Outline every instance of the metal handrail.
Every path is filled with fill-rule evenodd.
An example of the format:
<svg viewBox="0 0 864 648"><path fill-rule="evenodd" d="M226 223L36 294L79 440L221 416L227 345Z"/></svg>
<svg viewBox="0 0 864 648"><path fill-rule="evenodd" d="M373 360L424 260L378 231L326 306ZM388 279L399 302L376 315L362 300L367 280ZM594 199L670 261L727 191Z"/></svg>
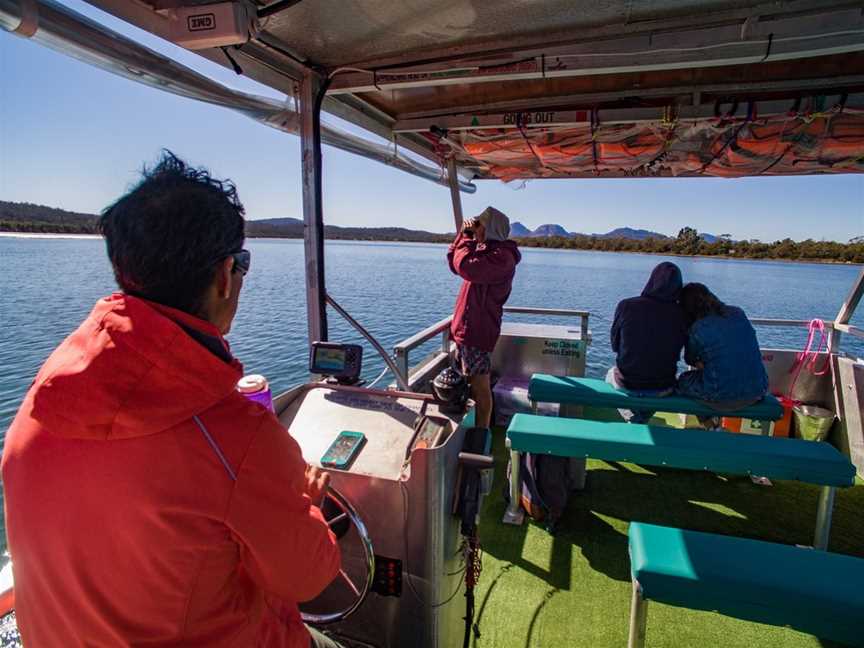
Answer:
<svg viewBox="0 0 864 648"><path fill-rule="evenodd" d="M864 339L864 329L858 327L853 325L845 324L834 324L833 329L842 333L846 333L859 338Z"/></svg>
<svg viewBox="0 0 864 648"><path fill-rule="evenodd" d="M409 380L409 358L410 352L441 333L442 337L441 353L448 353L450 348L449 330L452 319L452 315L442 319L399 343L394 347L395 363L403 377ZM590 311L573 309L512 306L504 306L504 312L515 314L528 314L548 316L579 317L581 321L581 334L583 339L587 339ZM779 319L773 318L750 318L750 322L755 326L798 328L807 328L812 320ZM824 319L826 330L846 333L864 339L864 329L852 325L836 324L829 319Z"/></svg>
<svg viewBox="0 0 864 648"><path fill-rule="evenodd" d="M504 312L518 314L532 314L550 316L580 317L580 329L581 339L587 340L589 331L588 326L588 322L590 315L590 311L571 309L512 306L504 306Z"/></svg>
<svg viewBox="0 0 864 648"><path fill-rule="evenodd" d="M400 368L389 355L375 338L358 322L333 299L331 295L327 294L326 299L327 303L333 308L356 330L369 342L384 361L388 368L393 372L400 389L404 391L410 391L407 379L407 370L404 374Z"/></svg>
<svg viewBox="0 0 864 648"><path fill-rule="evenodd" d="M449 331L452 320L452 314L395 345L394 349L395 361L400 371L410 382L410 364L409 360L410 352L438 335L442 335L440 352L446 354L450 351L450 338ZM547 308L516 306L505 306L503 310L507 313L518 314L529 314L547 316L579 317L581 322L580 330L582 339L587 339L589 331L588 326L590 312L583 310L556 308Z"/></svg>
<svg viewBox="0 0 864 648"><path fill-rule="evenodd" d="M416 348L437 335L448 329L452 321L452 315L443 319L397 344L394 348L397 356L401 353L407 352Z"/></svg>
<svg viewBox="0 0 864 648"><path fill-rule="evenodd" d="M532 314L538 314L556 316L571 316L585 318L590 317L590 311L572 309L554 308L529 307L517 306L504 306L503 310L506 312Z"/></svg>
<svg viewBox="0 0 864 648"><path fill-rule="evenodd" d="M775 327L808 328L812 320L773 319L769 318L748 318L752 325ZM826 329L833 330L836 328L834 323L829 319L823 319Z"/></svg>
<svg viewBox="0 0 864 648"><path fill-rule="evenodd" d="M397 344L394 348L395 362L399 369L410 383L410 367L409 358L410 352L439 334L442 336L441 343L441 353L448 354L450 349L450 341L449 330L452 319L452 315L445 318Z"/></svg>

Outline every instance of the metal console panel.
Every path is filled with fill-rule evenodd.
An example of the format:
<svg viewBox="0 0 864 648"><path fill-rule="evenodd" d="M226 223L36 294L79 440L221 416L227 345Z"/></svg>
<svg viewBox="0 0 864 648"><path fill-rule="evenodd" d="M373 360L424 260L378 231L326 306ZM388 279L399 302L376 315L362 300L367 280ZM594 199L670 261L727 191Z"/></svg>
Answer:
<svg viewBox="0 0 864 648"><path fill-rule="evenodd" d="M421 648L445 648L460 644L463 630L464 597L460 595L463 563L458 519L452 514L459 453L465 435L459 420L443 415L427 396L310 384L287 405L278 417L299 443L305 459L314 466L341 430L359 431L365 434L367 442L347 471L331 470L333 484L354 506L369 530L376 555L402 561L402 596L394 597L371 593L359 609L345 621L329 626L337 635L381 648L411 646ZM435 448L415 450L406 463L405 456L413 434L413 423L421 412L450 419L453 430L445 442ZM337 580L314 602L315 606L338 608L346 592ZM360 556L349 543L343 542L343 566L348 573L357 566Z"/></svg>
<svg viewBox="0 0 864 648"><path fill-rule="evenodd" d="M546 373L571 376L584 376L585 372L587 348L591 340L590 332L583 334L580 326L536 324L505 322L502 326L501 335L492 356L492 368L495 375L529 379L533 373Z"/></svg>

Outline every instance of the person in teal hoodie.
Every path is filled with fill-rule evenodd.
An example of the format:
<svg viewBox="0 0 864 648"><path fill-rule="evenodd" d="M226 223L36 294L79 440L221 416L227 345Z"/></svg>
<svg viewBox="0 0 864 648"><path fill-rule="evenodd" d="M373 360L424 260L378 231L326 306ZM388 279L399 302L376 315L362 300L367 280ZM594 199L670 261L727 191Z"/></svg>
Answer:
<svg viewBox="0 0 864 648"><path fill-rule="evenodd" d="M704 401L721 411L738 409L761 400L768 392L768 380L754 328L741 308L724 304L702 283L689 283L682 288L680 299L689 327L685 350L685 362L694 368L678 376L677 393Z"/></svg>

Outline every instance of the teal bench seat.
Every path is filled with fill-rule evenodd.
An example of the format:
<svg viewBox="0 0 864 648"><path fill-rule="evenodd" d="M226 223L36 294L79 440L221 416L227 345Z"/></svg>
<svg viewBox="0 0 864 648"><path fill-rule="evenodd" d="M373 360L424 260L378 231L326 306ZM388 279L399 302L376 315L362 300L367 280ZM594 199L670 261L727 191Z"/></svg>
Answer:
<svg viewBox="0 0 864 648"><path fill-rule="evenodd" d="M675 606L716 612L737 618L777 626L786 626L823 638L856 646L864 645L864 587L864 559L761 541L703 533L635 522L629 526L629 545L633 591L629 648L644 647L647 600Z"/></svg>
<svg viewBox="0 0 864 648"><path fill-rule="evenodd" d="M855 477L855 466L831 444L810 442L798 439L779 438L730 433L725 431L684 430L658 426L549 417L520 413L513 417L507 431L507 444L512 454L511 466L519 466L518 452L526 452L571 457L582 457L691 470L704 470L721 473L763 476L774 479L801 481L822 486L814 545L821 549L826 549L835 488L853 486ZM518 470L511 469L511 501L504 522L521 523L518 507L519 479Z"/></svg>
<svg viewBox="0 0 864 648"><path fill-rule="evenodd" d="M759 402L731 412L721 412L696 399L675 395L664 397L637 396L598 379L556 376L545 374L534 374L530 380L528 394L531 401L579 405L588 405L597 407L670 412L696 415L705 417L723 415L762 420L779 420L783 415L783 409L777 398L769 394Z"/></svg>
<svg viewBox="0 0 864 648"><path fill-rule="evenodd" d="M732 433L724 431L684 430L660 426L549 417L520 413L513 417L507 431L511 449L515 451L630 462L640 464L745 475L752 474L778 479L792 480L822 485L848 487L854 485L855 467L849 460L830 444L810 442L799 439L781 438Z"/></svg>

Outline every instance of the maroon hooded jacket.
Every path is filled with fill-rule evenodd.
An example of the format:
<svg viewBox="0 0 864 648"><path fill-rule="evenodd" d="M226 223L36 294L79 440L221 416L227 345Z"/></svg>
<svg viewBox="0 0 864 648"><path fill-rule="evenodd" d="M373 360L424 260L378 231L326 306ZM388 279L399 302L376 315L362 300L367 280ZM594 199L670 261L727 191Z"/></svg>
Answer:
<svg viewBox="0 0 864 648"><path fill-rule="evenodd" d="M516 265L522 260L515 241L490 241L480 244L460 233L448 250L448 261L451 271L464 279L458 295L450 330L451 338L458 344L491 352L494 348L500 333L504 305L510 295Z"/></svg>

